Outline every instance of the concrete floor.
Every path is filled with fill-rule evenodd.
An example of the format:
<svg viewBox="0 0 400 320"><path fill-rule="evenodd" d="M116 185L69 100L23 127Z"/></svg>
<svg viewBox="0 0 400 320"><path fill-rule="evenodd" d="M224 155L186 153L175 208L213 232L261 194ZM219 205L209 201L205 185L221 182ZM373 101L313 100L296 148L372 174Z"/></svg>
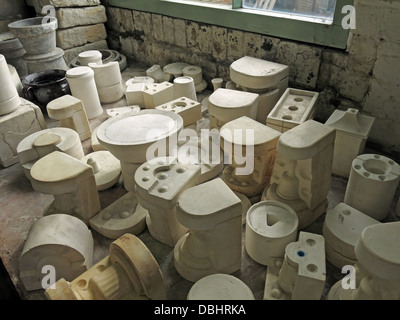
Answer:
<svg viewBox="0 0 400 320"><path fill-rule="evenodd" d="M18 267L18 260L31 225L42 216L42 211L52 200L52 196L37 193L33 190L31 185L24 175L20 164L16 164L10 167L0 169L0 256L20 297L27 300L45 299L43 290L27 292L24 288L19 276ZM153 239L147 229L138 236L147 246L159 264L168 288L168 299L175 300L184 300L193 283L185 280L175 271L173 263L173 249ZM251 289L256 299L262 299L264 290L266 271L266 267L255 262L248 256L244 247L244 231L243 234L242 266L240 271L236 271L233 275L244 281ZM328 210L343 201L347 180L336 176L332 176L328 198ZM107 255L109 246L112 240L106 238L95 231L91 231L95 242L93 264L98 262ZM121 183L117 183L113 188L99 192L102 208L104 208L126 193ZM327 279L322 299L325 299L330 287L345 276L336 268L327 261ZM123 79L126 80L134 76L145 75L146 67L130 67L123 72ZM325 215L322 215L318 220L302 231L322 234L322 227ZM89 121L93 130L107 117L103 117ZM387 221L396 221L400 220L394 213L395 201ZM85 154L91 152L90 139L83 142ZM109 108L126 105L124 99L115 104L103 106ZM212 91L206 91L198 95L198 100L202 101ZM49 127L56 127L58 123L45 117ZM255 197L250 200L254 203L260 201L259 197ZM398 191L394 200L398 199L399 191ZM366 150L366 152L373 152L373 150Z"/></svg>

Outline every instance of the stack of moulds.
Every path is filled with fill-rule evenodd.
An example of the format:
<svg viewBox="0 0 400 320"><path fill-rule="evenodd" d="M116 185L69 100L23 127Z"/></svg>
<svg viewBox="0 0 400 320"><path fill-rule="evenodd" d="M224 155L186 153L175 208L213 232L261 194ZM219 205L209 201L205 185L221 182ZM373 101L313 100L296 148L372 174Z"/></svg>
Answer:
<svg viewBox="0 0 400 320"><path fill-rule="evenodd" d="M18 38L26 52L22 57L26 64L28 74L38 73L40 71L57 69L62 70L67 70L67 66L64 59L64 50L56 45L56 31L58 27L58 22L56 18L52 17L35 17L16 21L8 25L11 32Z"/></svg>
<svg viewBox="0 0 400 320"><path fill-rule="evenodd" d="M285 65L247 56L245 56L233 62L230 66L230 77L232 86L239 90L255 93L259 94L259 100L256 120L264 125L268 115L274 107L279 99L288 87L289 67Z"/></svg>
<svg viewBox="0 0 400 320"><path fill-rule="evenodd" d="M58 21L58 29L56 33L57 46L64 50L64 58L67 64L81 52L89 50L109 49L106 40L107 36L106 29L104 24L107 20L105 8L99 0L32 0L32 3L38 16L47 16L52 14L51 8L45 6L52 6L55 11L55 16Z"/></svg>

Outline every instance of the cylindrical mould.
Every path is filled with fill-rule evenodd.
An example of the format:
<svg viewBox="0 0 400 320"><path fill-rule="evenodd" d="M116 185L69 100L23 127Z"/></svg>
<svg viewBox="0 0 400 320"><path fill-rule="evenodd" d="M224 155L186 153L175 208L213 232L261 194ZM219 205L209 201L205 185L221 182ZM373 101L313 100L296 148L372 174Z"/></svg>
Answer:
<svg viewBox="0 0 400 320"><path fill-rule="evenodd" d="M353 160L350 174L345 194L344 202L350 206L379 221L383 220L388 216L390 209L400 178L400 166L394 161L384 156L375 154L364 154L358 156Z"/></svg>
<svg viewBox="0 0 400 320"><path fill-rule="evenodd" d="M1 87L0 94L0 116L11 112L17 109L20 104L19 96L15 85L10 72L8 65L4 56L0 54L0 89Z"/></svg>
<svg viewBox="0 0 400 320"><path fill-rule="evenodd" d="M187 76L192 77L195 85L200 84L201 84L203 80L202 69L201 67L191 65L186 67L183 70L183 76Z"/></svg>
<svg viewBox="0 0 400 320"><path fill-rule="evenodd" d="M121 82L114 85L103 87L97 87L98 93L101 103L106 103L104 104L112 103L116 102L123 98L124 94L122 83Z"/></svg>
<svg viewBox="0 0 400 320"><path fill-rule="evenodd" d="M270 266L274 266L275 260L283 258L287 244L296 241L299 220L294 210L287 205L276 201L265 200L255 204L248 211L246 219L246 250L250 257L257 262L263 265Z"/></svg>
<svg viewBox="0 0 400 320"><path fill-rule="evenodd" d="M195 101L197 101L197 96L194 84L193 78L186 76L182 76L174 79L174 98L176 99L181 97L185 97Z"/></svg>
<svg viewBox="0 0 400 320"><path fill-rule="evenodd" d="M218 89L218 88L222 88L223 79L221 78L215 78L211 80L213 87L214 91Z"/></svg>
<svg viewBox="0 0 400 320"><path fill-rule="evenodd" d="M66 77L69 84L72 95L82 101L89 120L97 117L101 115L103 111L99 97L94 78L94 71L89 67L82 66L70 69L66 72Z"/></svg>
<svg viewBox="0 0 400 320"><path fill-rule="evenodd" d="M122 78L118 61L112 61L114 62L109 62L105 64L89 63L89 67L93 68L94 74L95 82L98 89L102 87L107 87L116 85L122 83Z"/></svg>
<svg viewBox="0 0 400 320"><path fill-rule="evenodd" d="M93 63L102 64L102 55L100 51L96 50L87 50L89 51L85 51L78 54L78 62L79 62L81 66L87 66L90 64L88 63Z"/></svg>

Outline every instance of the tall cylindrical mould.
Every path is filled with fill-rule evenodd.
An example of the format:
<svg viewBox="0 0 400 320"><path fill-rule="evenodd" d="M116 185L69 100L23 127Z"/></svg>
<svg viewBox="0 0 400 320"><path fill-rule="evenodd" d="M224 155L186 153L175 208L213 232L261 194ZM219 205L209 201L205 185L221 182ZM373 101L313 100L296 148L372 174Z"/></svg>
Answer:
<svg viewBox="0 0 400 320"><path fill-rule="evenodd" d="M51 17L36 17L21 20L10 23L8 26L11 31L20 41L28 55L38 55L53 52L56 48L56 30L58 26L57 18Z"/></svg>
<svg viewBox="0 0 400 320"><path fill-rule="evenodd" d="M375 154L364 154L358 156L353 160L344 200L344 203L379 221L384 219L388 216L392 202L393 202L396 190L400 180L400 166L394 161L384 156Z"/></svg>
<svg viewBox="0 0 400 320"><path fill-rule="evenodd" d="M0 89L1 87L0 94L0 115L8 114L14 111L19 107L21 102L15 85L10 72L8 65L4 56L0 54Z"/></svg>
<svg viewBox="0 0 400 320"><path fill-rule="evenodd" d="M76 97L82 101L87 114L88 120L93 119L102 115L103 111L100 101L94 78L94 71L89 67L83 66L70 69L66 72L66 77L69 84L72 96Z"/></svg>
<svg viewBox="0 0 400 320"><path fill-rule="evenodd" d="M185 97L195 101L197 101L197 96L196 92L193 78L188 76L182 76L174 79L174 98L176 99L181 97Z"/></svg>
<svg viewBox="0 0 400 320"><path fill-rule="evenodd" d="M122 78L118 61L112 61L114 62L109 62L105 64L91 63L90 62L88 66L92 68L94 72L95 81L97 88L102 87L106 87L116 85L122 82Z"/></svg>

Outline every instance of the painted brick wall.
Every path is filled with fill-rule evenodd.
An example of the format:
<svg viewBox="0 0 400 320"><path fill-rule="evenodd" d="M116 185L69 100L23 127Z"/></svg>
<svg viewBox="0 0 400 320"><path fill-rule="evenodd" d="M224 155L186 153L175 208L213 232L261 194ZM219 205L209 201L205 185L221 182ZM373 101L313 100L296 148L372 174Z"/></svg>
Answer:
<svg viewBox="0 0 400 320"><path fill-rule="evenodd" d="M107 6L107 25L109 46L127 55L129 59L150 65L157 64L163 66L170 63L179 61L202 66L204 78L208 80L219 76L229 81L229 65L238 58L247 55L288 65L290 70L290 87L316 90L321 93L316 119L323 123L336 108L345 110L349 107L360 109L362 113L377 117L369 141L389 153L396 159L400 159L400 1L382 0L356 0L356 28L352 33L348 51L337 50L211 25L173 18L161 15Z"/></svg>

